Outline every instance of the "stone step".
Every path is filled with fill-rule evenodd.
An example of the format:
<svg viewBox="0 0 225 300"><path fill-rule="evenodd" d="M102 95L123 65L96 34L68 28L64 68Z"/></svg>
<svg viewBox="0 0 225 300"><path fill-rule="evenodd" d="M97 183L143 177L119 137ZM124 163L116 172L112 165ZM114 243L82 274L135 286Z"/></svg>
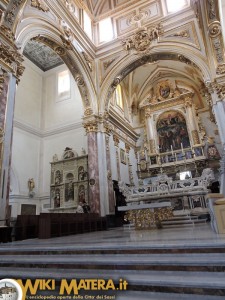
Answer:
<svg viewBox="0 0 225 300"><path fill-rule="evenodd" d="M5 255L58 255L63 254L67 255L78 254L85 254L89 255L98 254L164 254L201 253L225 253L225 244L222 242L216 242L213 244L206 243L199 241L198 244L193 244L182 241L179 244L169 240L164 243L155 243L151 245L145 245L145 243L139 244L128 244L130 245L122 244L118 245L108 244L104 244L104 247L98 244L94 245L91 243L83 246L79 245L59 245L55 243L54 239L52 239L52 245L47 245L43 244L39 247L37 243L37 239L29 240L29 244L22 243L24 241L13 243L7 244L7 247L5 244L1 244L0 251L0 256ZM168 230L165 227L164 231ZM139 231L141 235L142 231Z"/></svg>
<svg viewBox="0 0 225 300"><path fill-rule="evenodd" d="M52 269L28 268L24 270L24 268L0 268L0 277L2 278L39 279L43 278L44 279L54 278L59 285L62 278L69 280L76 278L75 280L92 278L97 279L102 279L106 280L111 279L116 283L118 283L120 279L125 279L128 283L128 289L130 290L156 292L175 293L207 295L212 295L225 296L225 286L224 273L220 272L184 272L176 271L178 272L164 271L163 272L157 271L149 271L117 270L87 270L75 269L71 270L65 269Z"/></svg>
<svg viewBox="0 0 225 300"><path fill-rule="evenodd" d="M20 255L14 256L8 255L2 256L0 263L0 267L29 268L35 268L39 267L52 268L77 269L110 269L119 270L123 269L130 270L143 270L192 271L225 272L225 254L221 254L163 254L159 255L155 254L132 254L128 256L124 254L108 255L110 254L100 255L57 255L58 256L52 255Z"/></svg>

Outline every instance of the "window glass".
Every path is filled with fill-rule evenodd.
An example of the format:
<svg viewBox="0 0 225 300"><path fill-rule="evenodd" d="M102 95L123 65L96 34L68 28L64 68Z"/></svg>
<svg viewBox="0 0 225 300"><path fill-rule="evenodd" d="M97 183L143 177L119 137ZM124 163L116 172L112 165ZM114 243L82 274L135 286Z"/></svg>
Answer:
<svg viewBox="0 0 225 300"><path fill-rule="evenodd" d="M123 109L123 105L122 92L121 86L119 83L116 88L115 94L116 96L116 105Z"/></svg>
<svg viewBox="0 0 225 300"><path fill-rule="evenodd" d="M61 97L66 97L70 95L70 75L68 70L66 70L64 71L59 73L58 76L58 95L61 99Z"/></svg>
<svg viewBox="0 0 225 300"><path fill-rule="evenodd" d="M92 39L92 23L90 18L88 14L84 11L83 10L84 24L84 31L86 32L90 39Z"/></svg>
<svg viewBox="0 0 225 300"><path fill-rule="evenodd" d="M188 4L187 1L188 0L166 0L167 4L168 13L169 12L173 12L177 11L181 9Z"/></svg>
<svg viewBox="0 0 225 300"><path fill-rule="evenodd" d="M106 18L108 19L105 19L99 22L99 41L101 42L105 42L113 39L113 32L112 23L110 18Z"/></svg>

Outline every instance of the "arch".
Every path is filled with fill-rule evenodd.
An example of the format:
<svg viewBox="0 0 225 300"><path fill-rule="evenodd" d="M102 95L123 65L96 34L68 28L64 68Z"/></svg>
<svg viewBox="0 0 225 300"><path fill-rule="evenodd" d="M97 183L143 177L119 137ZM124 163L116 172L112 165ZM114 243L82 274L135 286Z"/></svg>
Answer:
<svg viewBox="0 0 225 300"><path fill-rule="evenodd" d="M16 44L20 46L20 51L22 52L28 40L33 39L37 40L37 41L46 45L56 52L67 66L71 73L74 79L78 86L81 95L85 114L85 111L90 112L98 112L96 91L91 77L88 70L88 66L85 64L84 59L79 52L77 48L76 43L71 41L63 36L61 31L57 29L55 25L45 20L41 19L41 23L37 23L37 18L27 17L29 18L24 19L24 23L27 23L22 26L18 27L16 36Z"/></svg>
<svg viewBox="0 0 225 300"><path fill-rule="evenodd" d="M207 65L203 55L200 56L196 49L190 46L185 48L180 46L174 45L172 52L171 50L172 46L168 47L165 42L164 45L161 44L151 49L151 53L142 56L137 58L137 55L126 55L119 65L119 62L107 76L104 81L102 85L102 89L100 98L104 101L99 105L101 105L100 109L104 110L108 110L111 97L117 85L131 72L137 68L147 63L151 63L156 61L169 60L177 61L184 64L189 65L196 69L199 73L204 82L211 81L212 80L208 65Z"/></svg>

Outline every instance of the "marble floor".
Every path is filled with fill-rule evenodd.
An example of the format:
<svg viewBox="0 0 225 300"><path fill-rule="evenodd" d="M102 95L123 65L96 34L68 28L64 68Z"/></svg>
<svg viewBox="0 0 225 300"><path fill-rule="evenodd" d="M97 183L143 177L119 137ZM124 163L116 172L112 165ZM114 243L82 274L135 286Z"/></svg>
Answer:
<svg viewBox="0 0 225 300"><path fill-rule="evenodd" d="M41 240L43 239L32 239L4 244L0 244L0 249L25 249L42 249L46 248L57 249L61 248L72 249L74 248L79 249L85 248L86 249L110 248L114 249L119 247L124 249L133 247L137 248L166 247L164 246L175 247L204 247L208 245L213 246L225 246L225 234L217 234L211 230L210 223L208 223L191 226L184 226L173 228L164 228L160 230L156 229L146 230L138 230L121 227L104 231L95 232L55 238Z"/></svg>

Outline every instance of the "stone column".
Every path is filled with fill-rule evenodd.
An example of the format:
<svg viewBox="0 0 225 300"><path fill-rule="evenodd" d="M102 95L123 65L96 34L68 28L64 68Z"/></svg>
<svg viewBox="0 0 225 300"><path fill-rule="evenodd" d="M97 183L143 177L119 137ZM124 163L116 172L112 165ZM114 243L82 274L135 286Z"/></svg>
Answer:
<svg viewBox="0 0 225 300"><path fill-rule="evenodd" d="M109 139L109 135L106 134L105 136L106 148L106 156L107 172L108 188L108 192L109 210L109 214L114 214L115 212L115 204L116 206L115 200L113 186L111 170L111 163L110 152Z"/></svg>
<svg viewBox="0 0 225 300"><path fill-rule="evenodd" d="M200 141L198 131L198 125L196 119L196 115L195 108L193 103L193 99L191 97L187 97L185 100L186 111L187 117L187 124L189 128L191 135L192 141L192 145L199 145L200 143Z"/></svg>
<svg viewBox="0 0 225 300"><path fill-rule="evenodd" d="M97 136L98 126L97 122L94 120L88 122L84 124L85 130L86 128L88 147L88 163L89 185L89 201L92 214L93 213L101 214L100 213L100 198L99 179L99 175L98 154L98 143Z"/></svg>
<svg viewBox="0 0 225 300"><path fill-rule="evenodd" d="M211 100L212 110L215 116L215 119L218 126L219 134L222 145L223 152L221 161L220 176L220 193L225 195L225 84L220 84L214 83L212 84L207 86L209 91L211 95Z"/></svg>
<svg viewBox="0 0 225 300"><path fill-rule="evenodd" d="M6 74L4 71L4 80L1 80L2 86L0 93L0 137L1 141L0 146L0 159L1 181L0 200L1 198L0 205L0 220L5 220L9 218L9 200L10 178L11 156L12 143L13 123L14 108L15 98L16 82L16 78L11 74Z"/></svg>
<svg viewBox="0 0 225 300"><path fill-rule="evenodd" d="M129 158L130 146L127 144L125 144L125 147L127 155L127 159L128 167L129 175L130 185L133 186L134 186L134 181L132 169L132 165L130 163L130 156Z"/></svg>
<svg viewBox="0 0 225 300"><path fill-rule="evenodd" d="M114 143L116 150L116 154L117 170L117 174L118 182L121 181L120 165L119 154L119 140L117 136L115 134L113 137Z"/></svg>
<svg viewBox="0 0 225 300"><path fill-rule="evenodd" d="M155 143L154 132L154 127L153 116L150 112L150 109L147 109L145 112L146 122L146 126L147 136L149 143L149 150L150 154L155 153L156 153Z"/></svg>

